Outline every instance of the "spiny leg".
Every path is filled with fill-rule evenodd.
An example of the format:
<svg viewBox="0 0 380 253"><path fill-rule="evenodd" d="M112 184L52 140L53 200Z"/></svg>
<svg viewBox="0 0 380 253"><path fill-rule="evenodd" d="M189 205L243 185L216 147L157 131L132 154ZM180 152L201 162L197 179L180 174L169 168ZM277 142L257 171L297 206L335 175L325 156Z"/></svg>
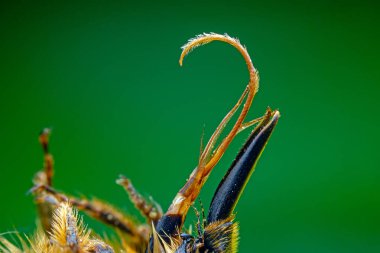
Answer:
<svg viewBox="0 0 380 253"><path fill-rule="evenodd" d="M53 164L54 162L53 157L49 151L49 140L51 132L51 129L47 128L44 128L39 136L39 141L43 149L44 155L44 171L46 175L46 185L51 186L52 186L52 180L54 173L54 169Z"/></svg>
<svg viewBox="0 0 380 253"><path fill-rule="evenodd" d="M143 225L139 226L129 219L121 212L110 205L99 200L91 200L77 198L65 195L48 186L44 185L40 185L34 187L31 191L36 194L40 196L38 199L41 202L46 202L52 205L57 205L63 202L68 202L79 210L83 211L92 217L122 232L127 235L131 238L131 242L138 247L141 247L147 244L149 236L149 230Z"/></svg>
<svg viewBox="0 0 380 253"><path fill-rule="evenodd" d="M44 155L44 165L42 170L36 173L35 177L33 179L33 183L36 185L41 185L41 184L45 185L52 186L52 180L54 172L54 160L52 155L49 151L49 142L51 131L52 130L48 128L44 128L41 132L39 136L39 141L41 145Z"/></svg>
<svg viewBox="0 0 380 253"><path fill-rule="evenodd" d="M52 186L52 180L54 172L54 160L52 155L49 151L49 142L51 131L52 130L48 128L44 128L41 132L39 136L39 141L41 145L44 155L44 166L42 171L37 172L33 180L34 185L43 185ZM54 209L50 203L45 202L41 203L42 202L37 202L37 207L41 223L44 229L44 231L48 233L51 229L52 217ZM42 197L37 194L36 198ZM42 195L45 193L41 193Z"/></svg>
<svg viewBox="0 0 380 253"><path fill-rule="evenodd" d="M39 137L39 141L42 147L44 154L44 166L43 170L37 173L33 181L35 186L32 191L34 193L43 227L46 233L50 233L52 228L53 215L54 211L61 203L61 202L69 200L71 204L81 210L85 211L88 215L105 223L117 229L122 233L128 234L136 249L147 244L150 232L150 226L141 225L137 226L134 222L127 218L125 215L108 204L98 200L88 201L90 200L68 197L55 191L51 186L54 172L53 161L53 157L49 151L49 138L52 131L48 128L44 128ZM93 252L106 252L104 247L94 244Z"/></svg>
<svg viewBox="0 0 380 253"><path fill-rule="evenodd" d="M248 122L243 123L239 129L238 132L239 133L250 127L259 123L264 120L267 116L267 113L262 116L252 120ZM271 111L270 107L269 109L268 107L267 111Z"/></svg>
<svg viewBox="0 0 380 253"><path fill-rule="evenodd" d="M194 211L197 218L196 226L197 230L198 237L201 237L203 234L203 228L205 227L202 227L201 219L200 215L201 216L199 212L196 208L196 207L193 206Z"/></svg>
<svg viewBox="0 0 380 253"><path fill-rule="evenodd" d="M147 218L149 225L152 221L155 224L162 216L162 210L160 206L160 205L155 202L154 201L151 205L143 196L140 195L133 185L129 179L121 175L119 179L115 182L123 187L128 194L131 201L140 212L143 216Z"/></svg>
<svg viewBox="0 0 380 253"><path fill-rule="evenodd" d="M206 223L205 210L203 204L201 200L199 200L200 205L201 209L202 219L202 227L204 228L206 227Z"/></svg>
<svg viewBox="0 0 380 253"><path fill-rule="evenodd" d="M44 154L44 169L36 174L34 181L35 187L31 190L34 193L41 219L42 224L46 232L50 232L52 225L52 216L55 209L62 202L68 201L79 209L84 211L90 216L116 228L123 232L128 234L137 242L143 240L147 241L149 236L150 230L150 226L137 226L122 213L111 206L101 201L97 200L90 201L85 199L70 198L58 192L52 188L52 180L54 172L53 161L53 157L49 150L49 139L52 129L44 128L39 136L39 141L42 147ZM143 242L140 244L147 244Z"/></svg>
<svg viewBox="0 0 380 253"><path fill-rule="evenodd" d="M184 47L180 59L180 65L182 65L183 58L193 49L198 46L209 43L213 41L221 41L229 44L236 48L242 55L247 65L250 76L249 82L243 93L236 104L221 122L208 142L199 160L198 166L194 170L186 183L176 196L168 210L160 220L157 225L157 230L163 237L167 236L175 236L177 231L181 229L185 218L189 208L200 193L200 191L212 170L221 158L231 142L243 126L244 121L258 88L258 74L252 63L247 51L245 47L241 45L239 41L226 35L212 34L203 34L191 40ZM215 149L214 146L225 127L237 110L243 103L245 98L245 102L239 115L231 130Z"/></svg>

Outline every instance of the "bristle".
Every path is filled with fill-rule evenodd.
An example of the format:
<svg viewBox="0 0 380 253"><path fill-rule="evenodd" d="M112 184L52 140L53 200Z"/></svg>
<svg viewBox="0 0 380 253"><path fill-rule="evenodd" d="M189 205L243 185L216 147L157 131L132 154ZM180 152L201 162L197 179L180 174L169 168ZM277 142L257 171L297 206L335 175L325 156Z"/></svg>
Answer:
<svg viewBox="0 0 380 253"><path fill-rule="evenodd" d="M9 240L2 236L6 234L1 234L0 237L0 252L3 253L33 253L48 252L46 251L37 251L32 248L29 244L30 241L28 237L25 236L25 237L20 234L16 232L13 232L16 234L16 238L13 238L12 241Z"/></svg>
<svg viewBox="0 0 380 253"><path fill-rule="evenodd" d="M153 242L153 251L149 253L163 253L161 252L168 253L174 253L179 246L180 243L174 238L168 236L169 240L169 242L166 242L157 232L153 224L152 223Z"/></svg>
<svg viewBox="0 0 380 253"><path fill-rule="evenodd" d="M226 39L233 41L237 44L240 44L239 40L231 37L227 34L222 35L214 33L205 33L201 34L196 36L196 37L189 39L187 43L181 47L182 51L182 53L179 61L181 66L182 66L182 62L185 56L191 52L196 48L211 42L219 38ZM246 51L245 45L241 47Z"/></svg>
<svg viewBox="0 0 380 253"><path fill-rule="evenodd" d="M0 237L0 252L5 253L22 253L23 251L23 250L16 246L8 240L2 237Z"/></svg>
<svg viewBox="0 0 380 253"><path fill-rule="evenodd" d="M91 231L86 229L84 225L81 217L79 217L77 211L71 208L69 204L63 202L54 212L52 224L52 232L46 233L40 228L38 228L34 236L26 240L18 236L17 244L8 240L1 236L0 237L0 253L112 253L114 252L113 248L98 238L91 238ZM121 249L119 252L123 252Z"/></svg>
<svg viewBox="0 0 380 253"><path fill-rule="evenodd" d="M40 253L51 252L51 246L48 238L45 232L40 229L38 229L34 236L29 240L31 247L35 253Z"/></svg>
<svg viewBox="0 0 380 253"><path fill-rule="evenodd" d="M239 236L238 233L239 229L238 228L238 224L235 222L233 222L234 217L233 216L223 220L215 222L208 225L205 229L204 235L205 247L212 252L219 253L235 253L237 252Z"/></svg>
<svg viewBox="0 0 380 253"><path fill-rule="evenodd" d="M111 252L112 248L107 245L103 242L97 239L90 240L90 231L86 230L82 218L78 218L78 214L77 211L72 209L67 203L63 203L54 213L52 227L51 238L55 243L64 247L68 247L74 252L102 252L101 248L104 249L103 252Z"/></svg>

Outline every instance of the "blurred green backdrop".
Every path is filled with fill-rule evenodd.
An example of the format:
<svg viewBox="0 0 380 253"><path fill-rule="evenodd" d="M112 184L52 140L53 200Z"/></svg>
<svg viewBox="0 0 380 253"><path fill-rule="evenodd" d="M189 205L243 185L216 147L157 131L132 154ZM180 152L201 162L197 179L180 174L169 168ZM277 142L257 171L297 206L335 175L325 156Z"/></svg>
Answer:
<svg viewBox="0 0 380 253"><path fill-rule="evenodd" d="M241 225L240 252L380 252L380 215L379 112L379 5L368 1L270 1L220 1L208 2L182 1L130 3L126 1L16 1L2 2L0 8L0 68L0 151L1 189L0 230L30 232L34 229L35 211L31 196L25 194L31 186L31 178L42 166L42 153L37 141L38 131L47 126L54 128L50 146L56 161L56 187L72 194L84 194L104 199L137 216L124 191L113 182L120 173L130 177L141 193L152 196L166 208L197 162L203 125L207 138L225 114L236 101L249 79L242 58L232 47L216 42L196 50L186 59L183 69L178 66L180 47L190 38L203 32L227 33L238 38L247 46L255 65L260 70L261 86L250 113L250 118L261 115L267 106L281 109L282 118L237 208L237 219ZM201 198L207 207L216 186L247 136L248 131L237 138L208 181ZM86 217L87 222L101 232L104 227Z"/></svg>

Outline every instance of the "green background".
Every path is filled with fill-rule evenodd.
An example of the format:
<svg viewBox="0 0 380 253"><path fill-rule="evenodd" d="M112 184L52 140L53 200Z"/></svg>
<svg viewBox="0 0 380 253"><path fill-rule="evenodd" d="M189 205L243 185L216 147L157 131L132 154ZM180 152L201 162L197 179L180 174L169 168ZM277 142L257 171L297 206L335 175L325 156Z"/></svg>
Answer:
<svg viewBox="0 0 380 253"><path fill-rule="evenodd" d="M187 58L182 68L177 65L181 47L189 38L204 32L226 33L238 37L247 47L261 76L260 91L254 101L249 119L261 115L267 106L280 109L282 117L236 210L241 227L240 252L380 252L380 215L379 111L379 23L379 5L369 1L252 1L204 2L186 1L130 3L126 1L8 1L0 4L0 163L1 189L0 230L30 232L34 229L35 213L32 197L26 195L34 173L42 167L42 153L37 140L38 133L44 126L52 127L51 149L56 161L55 187L66 192L102 198L137 216L124 191L113 182L120 173L128 176L145 196L151 195L166 209L174 196L197 163L202 127L208 137L225 114L237 100L249 79L241 56L232 47L216 42L196 50ZM205 186L201 198L207 208L216 186L247 136L248 131L236 138ZM101 232L104 227L86 217L86 221ZM189 224L195 221L192 210Z"/></svg>

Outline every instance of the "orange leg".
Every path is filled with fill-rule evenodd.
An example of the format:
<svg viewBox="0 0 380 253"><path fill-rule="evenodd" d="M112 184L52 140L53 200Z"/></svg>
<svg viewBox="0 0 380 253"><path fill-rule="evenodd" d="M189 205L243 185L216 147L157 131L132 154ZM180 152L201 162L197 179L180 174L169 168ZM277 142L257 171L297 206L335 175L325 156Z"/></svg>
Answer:
<svg viewBox="0 0 380 253"><path fill-rule="evenodd" d="M162 216L162 210L160 206L160 205L155 202L151 204L142 196L138 193L129 179L123 176L119 176L121 177L115 182L123 187L128 194L131 201L144 217L146 217L149 222L147 223L149 224L152 222L156 223Z"/></svg>

